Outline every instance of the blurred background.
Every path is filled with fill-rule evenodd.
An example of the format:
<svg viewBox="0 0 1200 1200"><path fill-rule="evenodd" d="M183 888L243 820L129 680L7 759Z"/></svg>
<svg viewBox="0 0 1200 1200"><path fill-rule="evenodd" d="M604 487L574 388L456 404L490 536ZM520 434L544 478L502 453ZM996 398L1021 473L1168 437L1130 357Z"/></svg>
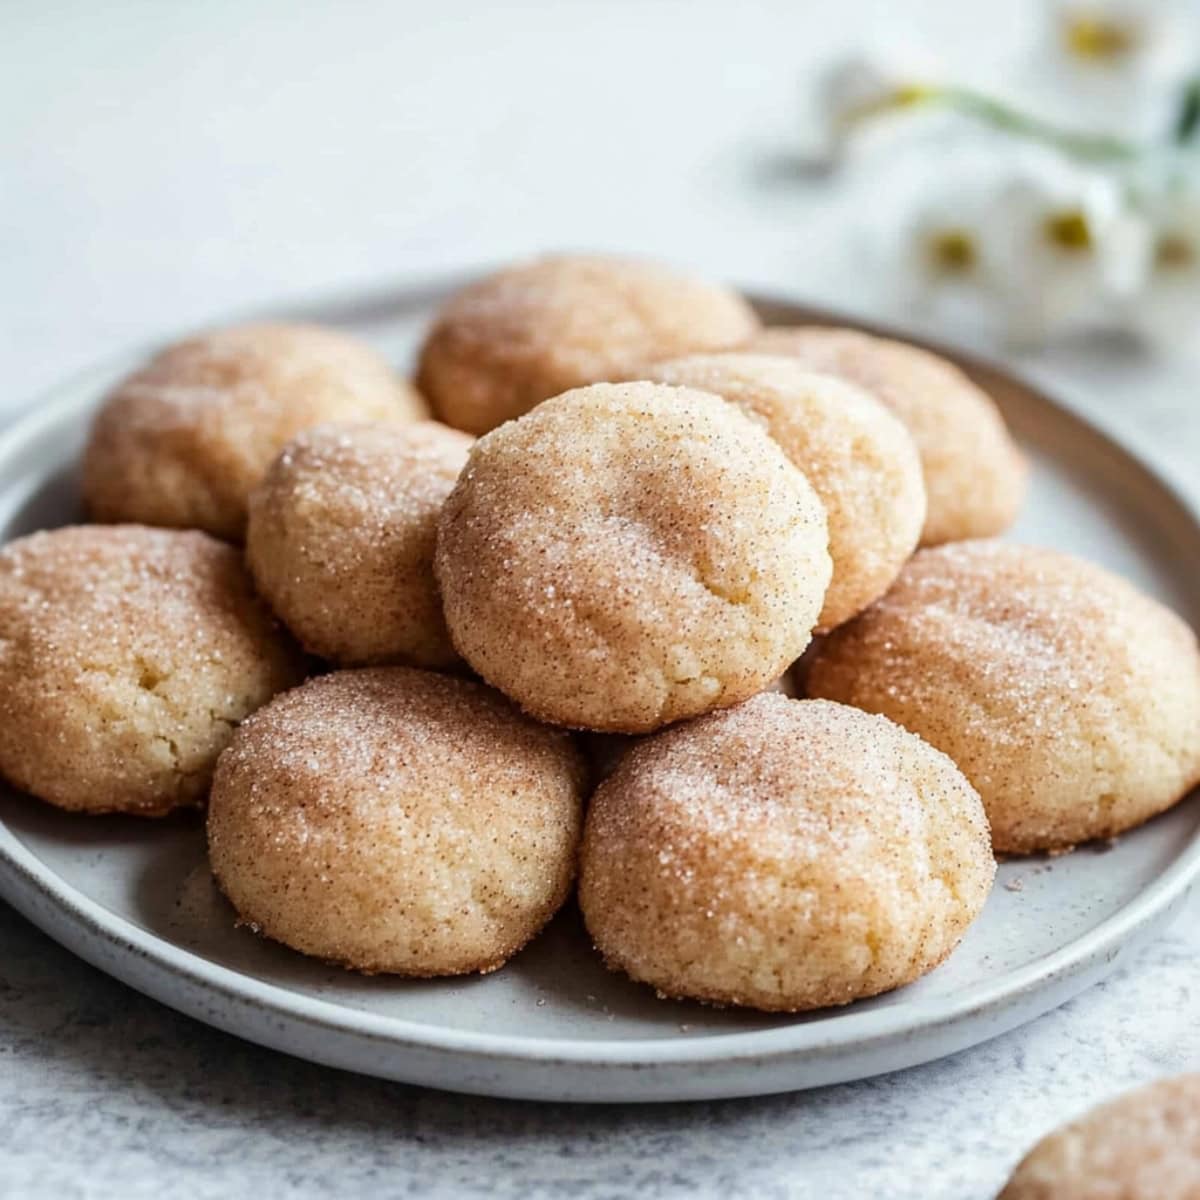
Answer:
<svg viewBox="0 0 1200 1200"><path fill-rule="evenodd" d="M1128 179L1158 178L1189 78L1200 66L1193 0L1011 0L1003 5L946 0L740 0L554 0L305 3L292 1L6 0L0 6L0 333L6 369L1 412L94 360L136 342L266 305L410 280L553 248L597 248L653 255L740 283L895 321L1001 352L1052 382L1126 437L1187 473L1200 449L1200 419L1182 444L1176 416L1200 377L1187 355L1195 279L1138 328L1155 253L1154 229L1129 230ZM952 85L1038 115L1054 136L1013 138L944 102ZM1080 164L1051 144L1064 128L1121 151ZM1200 217L1172 242L1175 267L1188 267ZM975 283L982 265L1004 276Z"/></svg>

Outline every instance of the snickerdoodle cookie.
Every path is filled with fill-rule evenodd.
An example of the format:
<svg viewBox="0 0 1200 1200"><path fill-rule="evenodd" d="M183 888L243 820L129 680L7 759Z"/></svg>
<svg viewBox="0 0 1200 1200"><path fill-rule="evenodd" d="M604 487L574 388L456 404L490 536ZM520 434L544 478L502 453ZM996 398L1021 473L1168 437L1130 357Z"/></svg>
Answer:
<svg viewBox="0 0 1200 1200"><path fill-rule="evenodd" d="M1195 1200L1200 1194L1200 1073L1162 1080L1120 1096L1047 1136L1020 1163L998 1200Z"/></svg>
<svg viewBox="0 0 1200 1200"><path fill-rule="evenodd" d="M608 965L671 996L777 1011L797 1011L844 1003L900 986L933 969L952 951L984 905L995 871L984 811L975 791L948 757L886 719L826 701L796 701L767 692L735 708L705 716L634 745L598 790L589 807L582 850L579 897L587 928Z"/></svg>
<svg viewBox="0 0 1200 1200"><path fill-rule="evenodd" d="M279 697L242 725L218 764L207 821L213 873L245 924L297 950L359 970L425 977L494 970L531 939L562 904L570 890L581 823L584 766L568 735L535 724L492 690L464 680L401 667L335 672Z"/></svg>
<svg viewBox="0 0 1200 1200"><path fill-rule="evenodd" d="M807 694L845 702L892 718L950 755L977 788L987 808L997 850L1014 853L1067 848L1085 840L1112 837L1170 807L1200 780L1200 655L1193 630L1163 605L1101 568L1055 551L980 539L921 551L908 564L889 593L858 618L837 630L820 646L807 672Z"/></svg>
<svg viewBox="0 0 1200 1200"><path fill-rule="evenodd" d="M0 550L0 773L12 784L63 808L87 812L128 812L152 816L203 800L217 758L238 722L280 690L303 678L302 658L254 594L238 551L204 534L129 526L64 528L19 539Z"/></svg>
<svg viewBox="0 0 1200 1200"><path fill-rule="evenodd" d="M1026 490L1027 468L991 398L954 364L919 347L843 328L796 327L765 329L743 347L753 352L793 356L814 370L841 376L871 392L891 409L909 429L921 457L928 505L922 541L925 545L998 534L1013 524Z"/></svg>
<svg viewBox="0 0 1200 1200"><path fill-rule="evenodd" d="M869 393L842 379L812 372L799 363L784 357L735 353L691 356L650 367L643 376L661 383L692 387L722 395L759 421L808 479L827 509L833 575L817 625L822 632L845 622L882 594L917 546L927 511L921 465L914 443L901 421Z"/></svg>
<svg viewBox="0 0 1200 1200"><path fill-rule="evenodd" d="M233 541L243 537L247 497L285 443L302 430L327 421L346 420L412 421L424 415L423 403L411 387L397 378L382 357L362 342L332 329L295 324L254 324L209 332L170 346L115 387L95 417L83 464L83 495L94 520L199 528Z"/></svg>
<svg viewBox="0 0 1200 1200"><path fill-rule="evenodd" d="M715 394L643 382L595 385L567 392L479 440L442 511L435 562L449 628L457 649L477 672L533 715L554 723L603 731L636 733L746 699L778 677L805 649L820 610L831 573L824 508L811 486L760 426Z"/></svg>
<svg viewBox="0 0 1200 1200"><path fill-rule="evenodd" d="M751 336L760 326L750 306L733 291L650 263L597 256L558 256L509 267L463 290L441 311L421 351L418 381L441 421L479 435L552 396L582 384L623 377L630 368L655 359L732 346Z"/></svg>
<svg viewBox="0 0 1200 1200"><path fill-rule="evenodd" d="M381 423L328 425L304 432L286 446L250 499L246 543L248 562L260 591L308 651L344 665L402 662L431 668L447 666L456 659L445 625L432 567L438 514L467 458L471 437L428 420L403 427Z"/></svg>

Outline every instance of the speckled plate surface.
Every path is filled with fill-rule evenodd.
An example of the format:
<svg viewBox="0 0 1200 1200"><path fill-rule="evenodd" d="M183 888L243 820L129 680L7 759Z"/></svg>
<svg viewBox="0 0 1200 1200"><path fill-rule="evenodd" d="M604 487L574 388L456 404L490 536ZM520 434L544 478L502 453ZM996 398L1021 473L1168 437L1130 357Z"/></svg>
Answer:
<svg viewBox="0 0 1200 1200"><path fill-rule="evenodd" d="M1104 976L1175 913L1200 873L1200 804L1196 795L1111 848L1004 864L984 914L948 963L915 985L864 1003L800 1018L762 1016L665 1001L600 967L572 909L502 971L482 978L421 982L351 976L234 929L232 912L215 892L206 868L202 824L194 814L156 823L72 817L10 792L0 795L0 894L64 945L110 974L188 1014L251 1040L320 1062L404 1081L485 1094L574 1101L646 1101L737 1096L805 1088L894 1070L958 1051L1030 1020ZM1034 465L1032 494L1013 538L1066 548L1113 567L1200 624L1200 525L1195 514L1152 472L1080 419L995 367L955 354L996 397ZM0 533L4 539L78 517L75 469L90 411L107 386L137 359L130 357L76 379L41 401L0 436ZM457 280L311 307L295 314L344 325L406 362L434 305ZM764 300L762 309L775 321L821 320L813 310Z"/></svg>

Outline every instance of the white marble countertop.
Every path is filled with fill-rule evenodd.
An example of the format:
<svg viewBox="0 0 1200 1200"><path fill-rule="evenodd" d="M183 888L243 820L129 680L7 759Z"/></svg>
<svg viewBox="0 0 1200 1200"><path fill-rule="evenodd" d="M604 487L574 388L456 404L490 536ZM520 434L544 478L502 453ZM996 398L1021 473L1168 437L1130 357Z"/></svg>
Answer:
<svg viewBox="0 0 1200 1200"><path fill-rule="evenodd" d="M977 8L946 1L809 3L576 2L304 5L275 0L180 6L137 0L101 6L63 0L8 0L0 12L0 170L0 353L5 368L0 413L112 350L240 308L555 246L625 248L877 316L890 315L875 286L847 249L854 235L835 188L807 192L771 179L766 166L790 137L800 77L819 58L889 14L979 71L1023 35L1010 5L999 28L979 37ZM520 1197L721 1196L985 1200L1029 1142L1062 1119L1130 1084L1199 1064L1200 903L1194 902L1170 933L1107 982L1030 1026L941 1063L860 1084L758 1100L655 1107L573 1108L463 1098L352 1077L261 1050L174 1014L82 964L0 904L0 1196L17 1197L469 1196ZM1087 343L1021 363L1158 464L1200 502L1200 367Z"/></svg>

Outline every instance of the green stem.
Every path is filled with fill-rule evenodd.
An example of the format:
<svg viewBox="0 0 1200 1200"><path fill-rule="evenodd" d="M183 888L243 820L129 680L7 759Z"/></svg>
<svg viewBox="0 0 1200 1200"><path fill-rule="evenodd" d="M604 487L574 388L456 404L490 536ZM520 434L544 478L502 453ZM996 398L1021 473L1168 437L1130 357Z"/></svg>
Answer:
<svg viewBox="0 0 1200 1200"><path fill-rule="evenodd" d="M1095 162L1126 162L1138 159L1145 154L1145 148L1134 142L1108 135L1087 133L1062 127L1029 114L969 88L946 87L931 90L926 97L926 103L938 104L1002 131L1012 133L1057 148L1078 159Z"/></svg>
<svg viewBox="0 0 1200 1200"><path fill-rule="evenodd" d="M1200 128L1200 76L1194 76L1187 83L1182 94L1173 132L1173 141L1180 146L1191 144Z"/></svg>

